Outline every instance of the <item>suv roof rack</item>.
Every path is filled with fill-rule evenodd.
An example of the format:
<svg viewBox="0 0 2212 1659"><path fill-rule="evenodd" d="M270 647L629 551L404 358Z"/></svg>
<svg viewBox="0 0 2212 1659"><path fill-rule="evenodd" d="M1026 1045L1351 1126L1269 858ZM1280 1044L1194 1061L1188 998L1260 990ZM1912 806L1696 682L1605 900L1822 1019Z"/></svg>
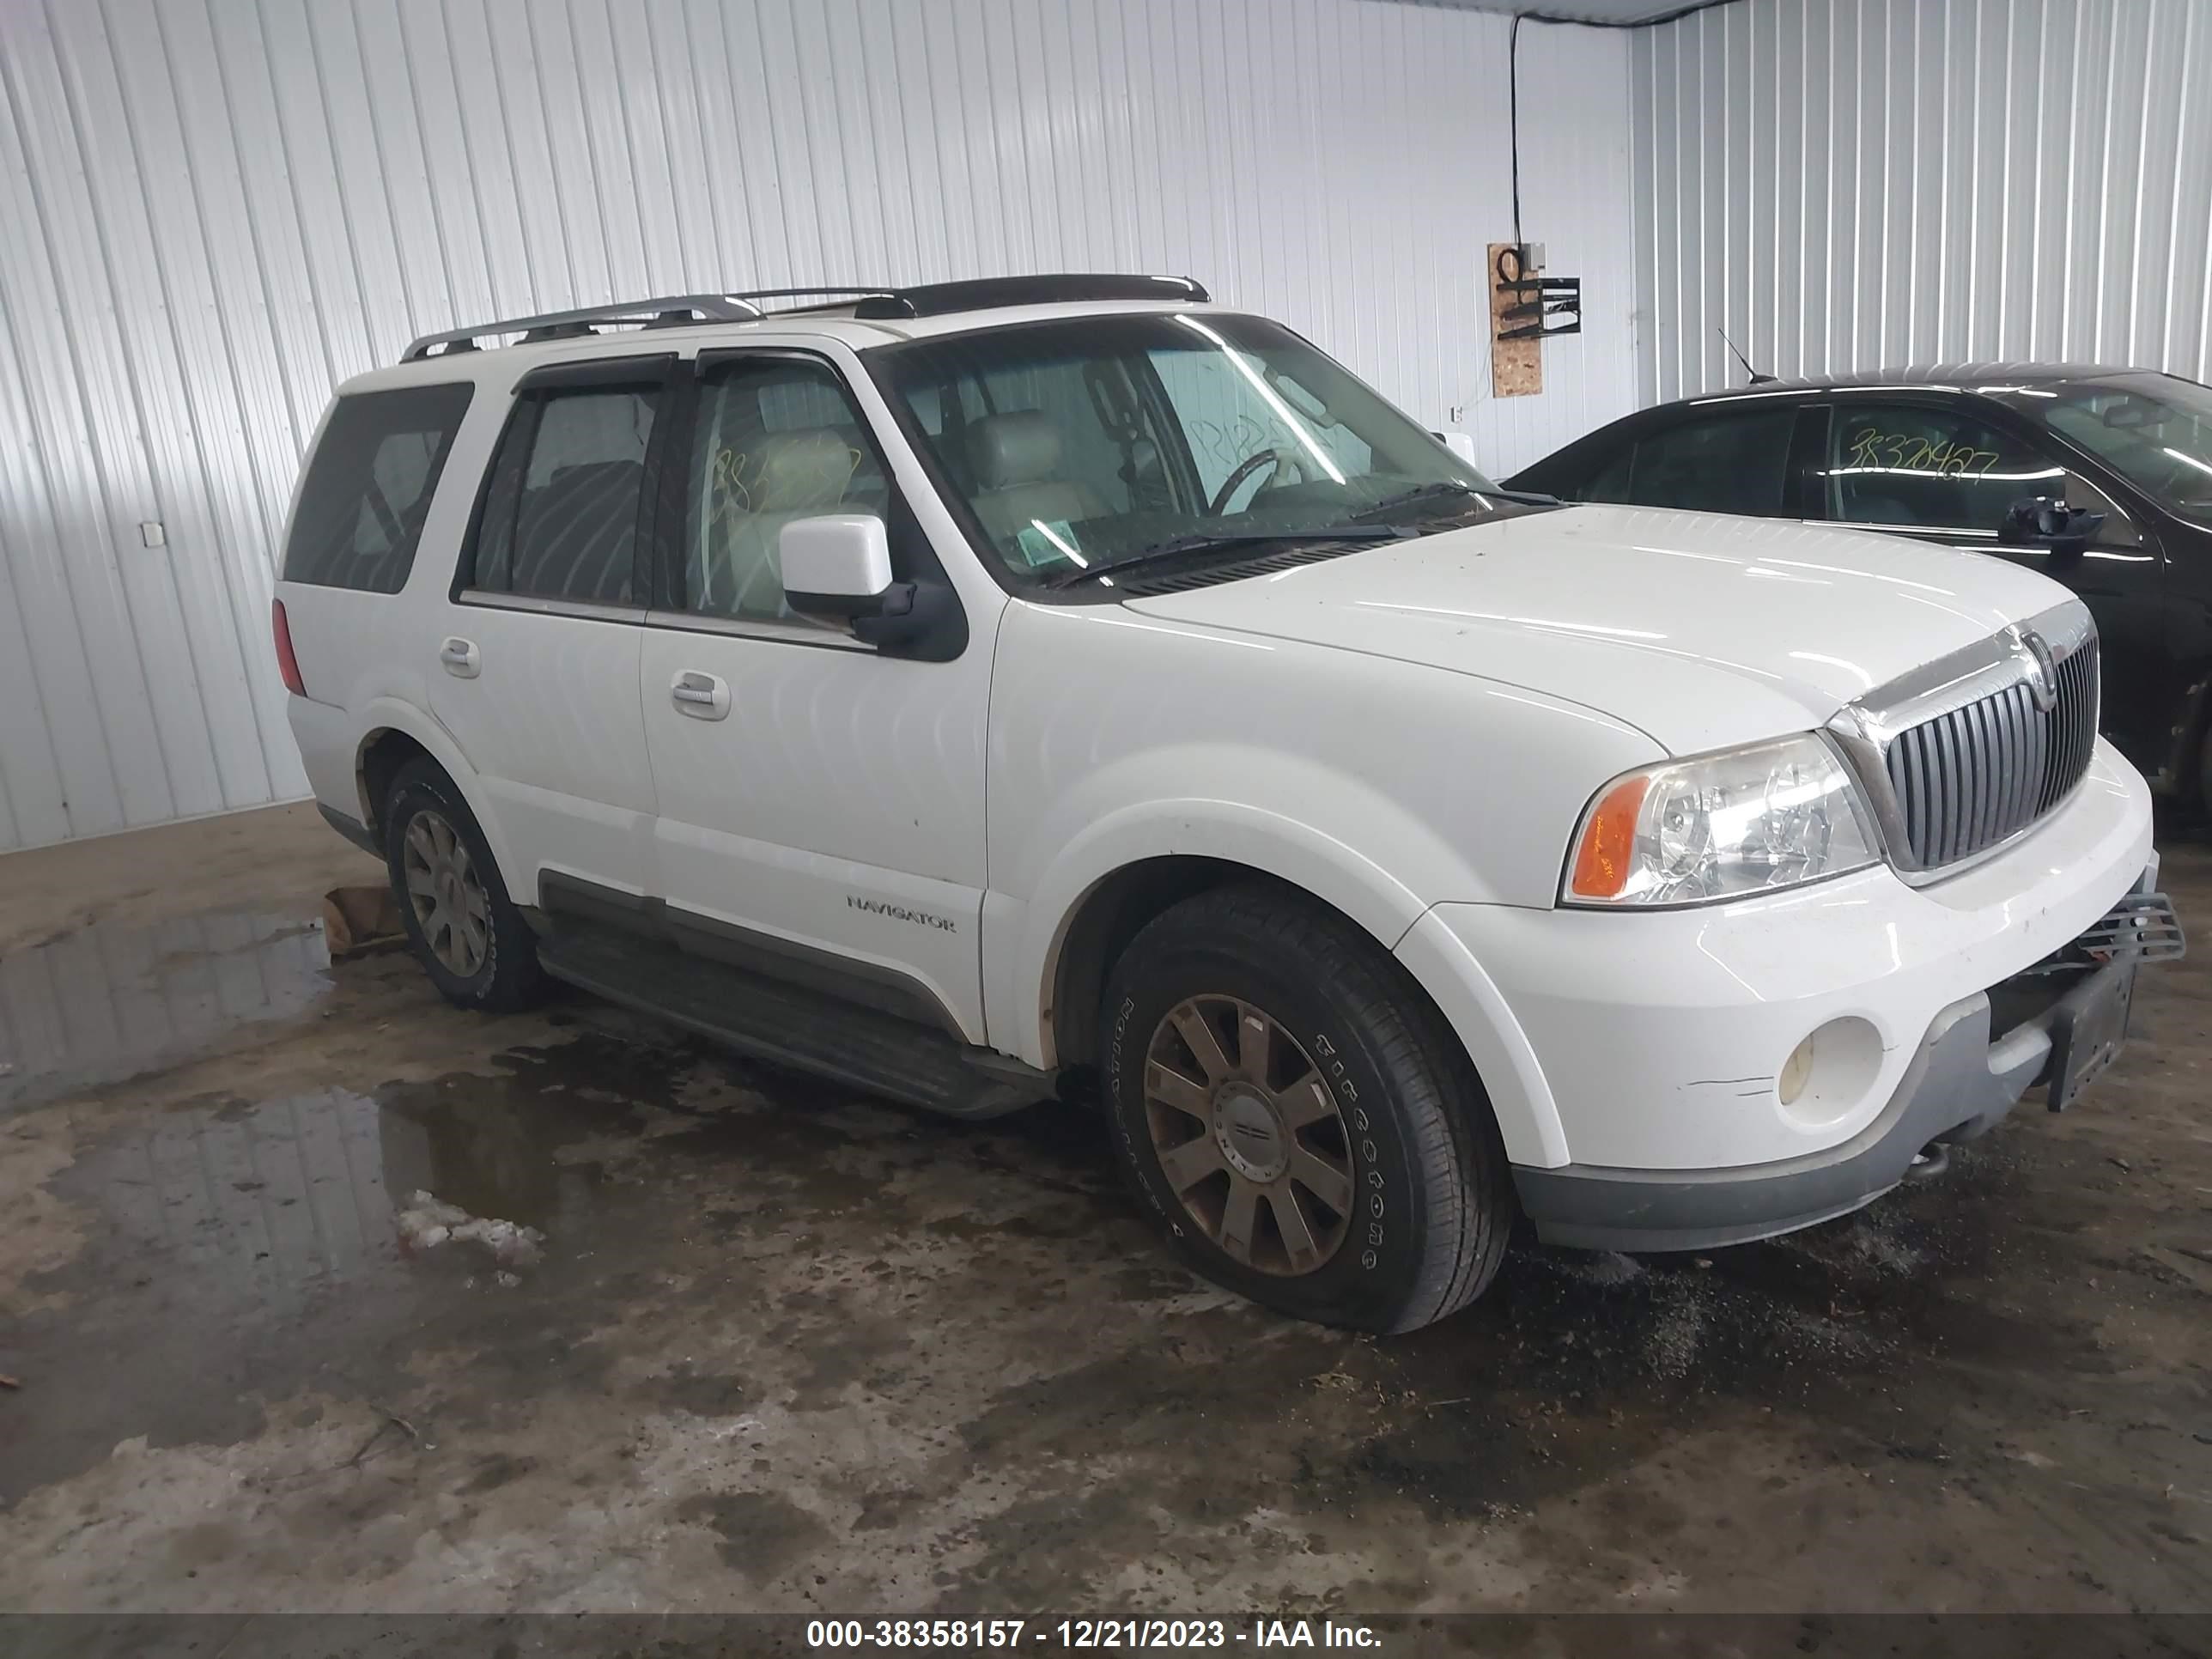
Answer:
<svg viewBox="0 0 2212 1659"><path fill-rule="evenodd" d="M408 345L401 361L414 362L430 356L434 349L441 348L441 355L477 349L477 341L483 337L520 332L527 343L591 334L592 323L629 322L665 326L699 321L743 321L757 319L765 313L744 296L727 295L692 295L655 298L496 320L420 337Z"/></svg>
<svg viewBox="0 0 2212 1659"><path fill-rule="evenodd" d="M1009 306L1122 300L1149 301L1178 300L1201 304L1211 301L1207 290L1192 277L1115 274L1049 274L963 280L884 290L859 301L854 314L861 319L909 319Z"/></svg>
<svg viewBox="0 0 2212 1659"><path fill-rule="evenodd" d="M492 321L419 337L405 349L403 362L477 349L484 337L520 333L526 343L593 334L593 324L635 324L649 327L758 320L768 314L759 301L805 298L830 304L854 301L854 316L866 319L913 319L1009 306L1122 300L1210 301L1205 287L1188 276L1103 274L1052 274L972 279L898 288L884 285L795 287L726 294L665 296Z"/></svg>

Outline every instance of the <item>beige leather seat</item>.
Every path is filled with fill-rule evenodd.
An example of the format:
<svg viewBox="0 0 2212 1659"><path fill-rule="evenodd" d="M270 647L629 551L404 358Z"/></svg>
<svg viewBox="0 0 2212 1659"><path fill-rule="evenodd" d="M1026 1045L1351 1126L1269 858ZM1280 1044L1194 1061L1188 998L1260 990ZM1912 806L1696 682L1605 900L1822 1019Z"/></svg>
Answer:
<svg viewBox="0 0 2212 1659"><path fill-rule="evenodd" d="M751 508L726 520L717 559L713 554L700 603L715 614L789 619L793 614L783 602L778 545L781 527L795 520L841 510L860 457L842 434L830 428L811 428L770 434L760 442L757 465L744 468Z"/></svg>
<svg viewBox="0 0 2212 1659"><path fill-rule="evenodd" d="M1058 477L1064 443L1059 423L1042 410L1015 410L982 417L969 425L968 438L970 463L980 489L973 502L979 518L994 541L1010 542L1034 521L1073 523L1103 514L1109 508L1098 492L1085 483Z"/></svg>

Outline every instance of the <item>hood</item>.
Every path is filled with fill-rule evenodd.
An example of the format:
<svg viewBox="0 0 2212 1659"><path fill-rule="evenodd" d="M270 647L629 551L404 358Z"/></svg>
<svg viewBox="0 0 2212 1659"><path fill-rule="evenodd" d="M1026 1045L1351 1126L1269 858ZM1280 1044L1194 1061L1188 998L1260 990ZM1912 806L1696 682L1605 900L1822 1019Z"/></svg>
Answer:
<svg viewBox="0 0 2212 1659"><path fill-rule="evenodd" d="M2051 580L1985 555L1928 547L1900 538L1778 521L1659 509L1590 506L1518 515L1194 591L1130 599L1129 609L1163 618L1324 645L1467 673L1593 708L1643 729L1670 753L1690 753L1818 726L1863 692L2068 599Z"/></svg>

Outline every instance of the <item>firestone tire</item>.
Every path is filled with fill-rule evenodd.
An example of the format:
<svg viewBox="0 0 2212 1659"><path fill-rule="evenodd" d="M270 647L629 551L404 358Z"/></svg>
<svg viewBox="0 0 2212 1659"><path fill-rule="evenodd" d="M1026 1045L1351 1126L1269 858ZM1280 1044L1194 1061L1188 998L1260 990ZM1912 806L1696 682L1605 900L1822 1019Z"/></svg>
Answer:
<svg viewBox="0 0 2212 1659"><path fill-rule="evenodd" d="M1273 889L1240 886L1208 891L1173 908L1141 929L1110 973L1103 1008L1103 1090L1120 1162L1177 1254L1202 1275L1274 1310L1315 1322L1379 1333L1408 1332L1450 1315L1480 1295L1498 1271L1517 1211L1509 1167L1484 1091L1452 1032L1400 965L1362 932L1324 908Z"/></svg>
<svg viewBox="0 0 2212 1659"><path fill-rule="evenodd" d="M381 811L388 875L410 947L441 993L459 1007L489 1012L517 1012L534 1004L544 990L533 931L509 897L483 832L442 768L419 758L401 769L393 780Z"/></svg>

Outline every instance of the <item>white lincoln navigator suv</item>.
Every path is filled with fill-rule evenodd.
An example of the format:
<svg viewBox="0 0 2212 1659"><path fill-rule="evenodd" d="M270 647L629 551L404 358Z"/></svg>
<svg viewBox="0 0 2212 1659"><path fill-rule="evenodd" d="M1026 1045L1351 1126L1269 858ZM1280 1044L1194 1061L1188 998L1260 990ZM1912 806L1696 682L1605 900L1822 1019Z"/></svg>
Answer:
<svg viewBox="0 0 2212 1659"><path fill-rule="evenodd" d="M945 1113L981 1117L1094 1086L1142 1201L1196 1269L1291 1314L1388 1332L1448 1315L1491 1279L1517 1215L1552 1243L1640 1250L1705 1247L1773 1235L1854 1210L1991 1125L2033 1085L2063 1106L2118 1049L2139 963L2181 948L2156 872L2145 782L2100 739L2092 615L2053 582L1994 559L1790 523L1553 502L1502 491L1304 338L1178 279L1063 276L884 289L681 297L456 330L340 388L308 458L290 521L274 625L295 733L325 816L385 861L422 966L455 1002L509 1010L556 978L773 1059Z"/></svg>

